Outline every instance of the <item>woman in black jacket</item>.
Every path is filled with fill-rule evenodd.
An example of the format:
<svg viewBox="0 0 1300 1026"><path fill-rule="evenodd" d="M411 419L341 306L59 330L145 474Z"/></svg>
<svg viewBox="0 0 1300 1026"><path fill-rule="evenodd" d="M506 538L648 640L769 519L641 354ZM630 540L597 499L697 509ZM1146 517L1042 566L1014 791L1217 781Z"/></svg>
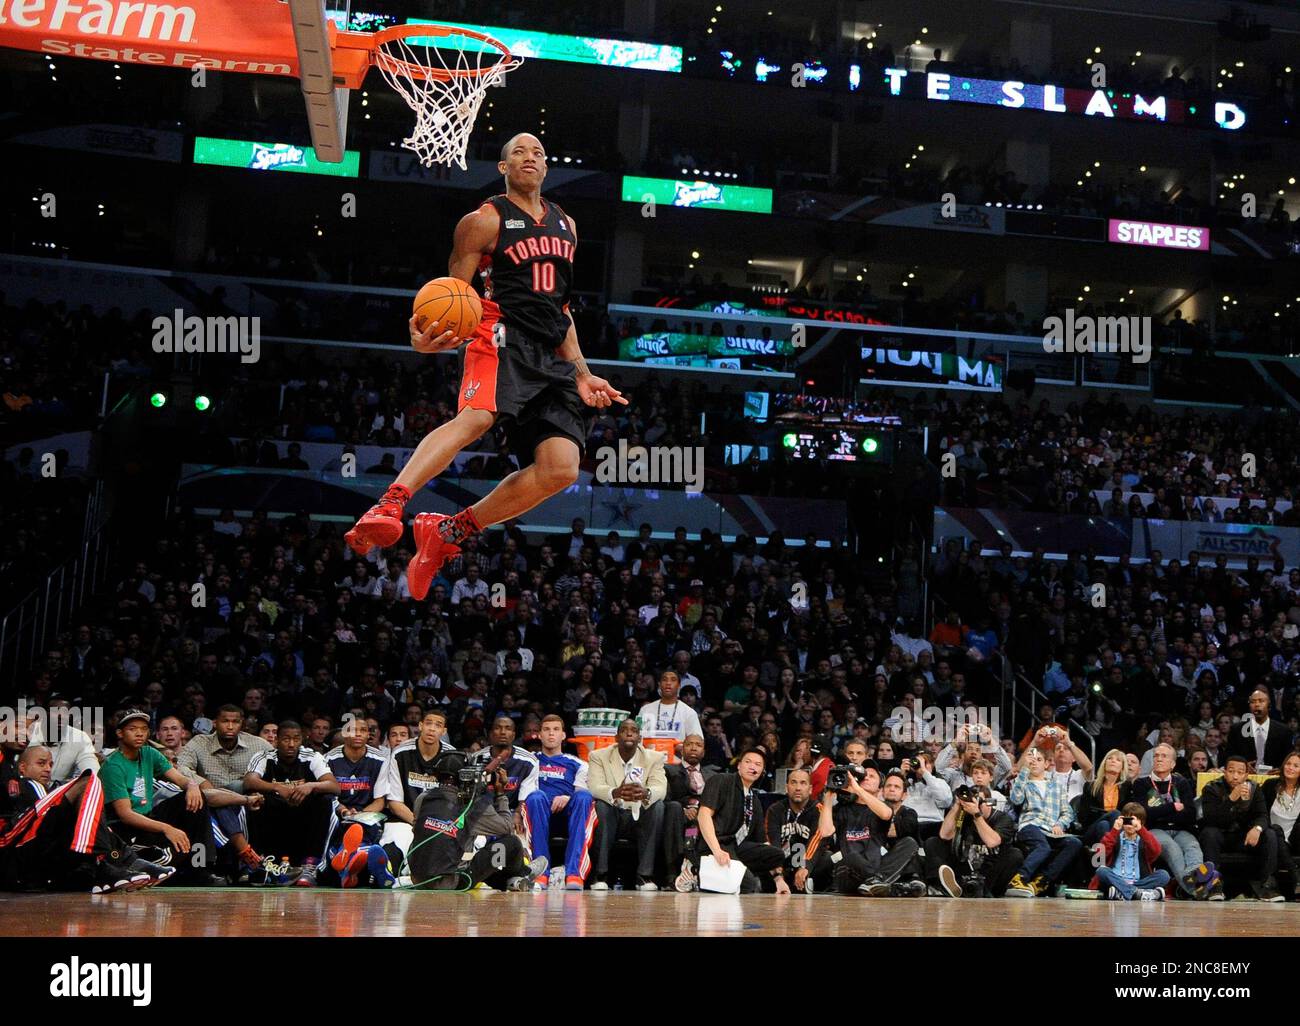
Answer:
<svg viewBox="0 0 1300 1026"><path fill-rule="evenodd" d="M1111 829L1119 812L1129 800L1131 787L1124 753L1117 749L1112 749L1105 755L1097 769L1094 780L1086 786L1079 798L1076 820L1081 833L1084 847L1089 848L1100 841L1107 831Z"/></svg>
<svg viewBox="0 0 1300 1026"><path fill-rule="evenodd" d="M1279 777L1269 778L1262 787L1265 808L1269 811L1271 825L1281 834L1280 847L1286 847L1292 856L1300 856L1300 829L1296 825L1300 812L1300 751L1293 751L1283 761Z"/></svg>

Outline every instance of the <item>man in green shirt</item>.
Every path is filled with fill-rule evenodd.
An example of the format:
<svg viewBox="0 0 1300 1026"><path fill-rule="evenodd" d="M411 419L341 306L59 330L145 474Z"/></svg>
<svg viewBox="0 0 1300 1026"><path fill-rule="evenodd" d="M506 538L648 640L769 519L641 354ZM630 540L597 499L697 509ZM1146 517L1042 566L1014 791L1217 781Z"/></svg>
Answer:
<svg viewBox="0 0 1300 1026"><path fill-rule="evenodd" d="M99 774L110 815L119 832L138 843L157 844L159 834L176 854L190 856L177 860L177 881L192 886L205 886L225 883L207 869L209 858L215 858L216 849L212 838L211 825L199 784L174 768L164 754L148 743L150 722L148 714L137 710L128 710L119 717L116 728L119 747L105 759ZM164 779L182 790L181 794L155 802L155 783Z"/></svg>

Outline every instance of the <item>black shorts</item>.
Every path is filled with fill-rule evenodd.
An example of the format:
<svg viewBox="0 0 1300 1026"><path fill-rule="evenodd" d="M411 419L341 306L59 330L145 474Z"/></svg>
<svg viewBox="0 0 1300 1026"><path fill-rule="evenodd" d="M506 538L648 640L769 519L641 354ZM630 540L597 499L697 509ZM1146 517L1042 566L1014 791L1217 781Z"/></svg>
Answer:
<svg viewBox="0 0 1300 1026"><path fill-rule="evenodd" d="M503 326L503 345L498 349L491 330L482 330L462 349L462 378L457 410L468 407L496 413L498 423L506 429L509 442L522 468L532 464L536 447L548 437L569 437L583 453L595 416L578 395L574 364L558 356L555 346L532 338L513 326Z"/></svg>

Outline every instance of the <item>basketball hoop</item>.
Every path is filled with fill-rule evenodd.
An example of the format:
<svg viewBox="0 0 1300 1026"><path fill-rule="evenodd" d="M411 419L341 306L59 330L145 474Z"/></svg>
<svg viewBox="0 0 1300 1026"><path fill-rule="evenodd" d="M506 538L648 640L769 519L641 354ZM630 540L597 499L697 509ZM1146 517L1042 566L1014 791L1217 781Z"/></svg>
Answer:
<svg viewBox="0 0 1300 1026"><path fill-rule="evenodd" d="M402 141L404 147L416 153L424 166L456 164L465 171L468 139L487 88L502 81L503 76L523 62L502 43L491 37L473 30L440 25L400 25L373 34L373 61L391 87L398 92L417 116L413 133Z"/></svg>

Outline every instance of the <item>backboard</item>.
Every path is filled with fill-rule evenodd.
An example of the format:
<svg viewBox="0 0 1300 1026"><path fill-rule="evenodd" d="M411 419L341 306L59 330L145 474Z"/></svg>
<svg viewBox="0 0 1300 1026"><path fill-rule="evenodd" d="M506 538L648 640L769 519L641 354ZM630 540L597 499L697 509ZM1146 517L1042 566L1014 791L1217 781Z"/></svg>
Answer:
<svg viewBox="0 0 1300 1026"><path fill-rule="evenodd" d="M350 0L170 0L164 1L106 0L80 5L32 0L9 8L0 20L0 46L45 53L151 66L288 76L300 79L316 157L332 164L344 158L349 90L360 88L370 67L377 66L417 114L417 127L404 144L420 152L423 161L461 162L483 89L519 63L502 45L484 36L431 26L390 26L376 32L351 30ZM442 51L455 51L459 61L449 61Z"/></svg>

